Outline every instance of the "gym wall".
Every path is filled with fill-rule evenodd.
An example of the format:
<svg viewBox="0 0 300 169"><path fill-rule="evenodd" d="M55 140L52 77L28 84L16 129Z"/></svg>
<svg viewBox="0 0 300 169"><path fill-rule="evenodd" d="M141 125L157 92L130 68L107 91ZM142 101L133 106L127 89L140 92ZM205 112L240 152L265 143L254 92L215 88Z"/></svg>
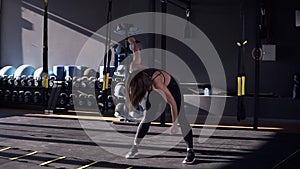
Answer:
<svg viewBox="0 0 300 169"><path fill-rule="evenodd" d="M83 0L49 0L49 65L63 64L67 65L74 64L82 46L90 35L106 23L107 4L107 0L91 0L87 1ZM43 4L43 0L3 0L1 35L1 66L9 65L18 66L22 64L30 64L37 67L41 66L42 47L42 26ZM272 43L276 44L276 61L261 61L261 93L271 93L285 97L290 97L292 88L292 77L294 73L300 73L300 58L299 56L300 50L297 46L297 41L300 37L300 29L295 27L295 9L300 9L300 1L294 1L284 2L277 0L272 0ZM239 0L228 0L224 1L214 0L192 0L192 5L191 22L197 26L206 34L213 44L218 52L223 63L226 75L228 88L228 92L235 92L237 68L237 58L238 50L235 44L240 39ZM246 51L246 62L245 66L247 77L247 90L250 94L254 92L254 62L250 54L252 49L255 45L255 1L251 0L246 0L246 35L249 42ZM181 57L182 60L187 63L194 73L198 82L209 83L209 78L205 69L201 62L193 62L193 58L197 57L194 53L175 40L167 37L167 50ZM160 11L160 1L146 0L113 0L113 19L137 12L155 11ZM160 47L160 41L158 36L148 35L139 36L139 40L143 42L143 47ZM185 19L185 11L170 5L168 7L168 13L176 15ZM181 72L182 70L166 66L168 70ZM178 77L186 81L190 80L186 77ZM168 58L170 64L173 60ZM148 62L153 62L150 57Z"/></svg>

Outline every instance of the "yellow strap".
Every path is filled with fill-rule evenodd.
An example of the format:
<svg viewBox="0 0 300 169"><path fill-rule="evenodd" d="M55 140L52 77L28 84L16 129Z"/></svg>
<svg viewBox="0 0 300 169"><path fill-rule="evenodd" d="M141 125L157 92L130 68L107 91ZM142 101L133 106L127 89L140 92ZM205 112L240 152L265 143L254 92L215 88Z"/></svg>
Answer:
<svg viewBox="0 0 300 169"><path fill-rule="evenodd" d="M44 166L59 160L65 159L66 157L67 156L64 156L51 160L41 163L40 166Z"/></svg>
<svg viewBox="0 0 300 169"><path fill-rule="evenodd" d="M5 147L7 148L0 149L0 153L1 152L11 149L11 147Z"/></svg>
<svg viewBox="0 0 300 169"><path fill-rule="evenodd" d="M104 91L106 86L106 75L104 75L103 80L102 91Z"/></svg>
<svg viewBox="0 0 300 169"><path fill-rule="evenodd" d="M240 46L238 47L242 46L240 42L235 43L238 45L236 46Z"/></svg>
<svg viewBox="0 0 300 169"><path fill-rule="evenodd" d="M106 80L105 89L108 89L109 81L109 73L107 73L106 76Z"/></svg>
<svg viewBox="0 0 300 169"><path fill-rule="evenodd" d="M241 95L245 95L245 82L246 78L247 77L243 76L241 78Z"/></svg>
<svg viewBox="0 0 300 169"><path fill-rule="evenodd" d="M21 156L20 156L9 158L9 160L13 161L21 158L33 155L38 153L39 152L35 151Z"/></svg>
<svg viewBox="0 0 300 169"><path fill-rule="evenodd" d="M241 96L241 77L237 77L237 96Z"/></svg>
<svg viewBox="0 0 300 169"><path fill-rule="evenodd" d="M49 87L48 82L48 73L43 73L43 84L42 82L43 86L43 87L48 88Z"/></svg>
<svg viewBox="0 0 300 169"><path fill-rule="evenodd" d="M93 162L91 163L86 165L78 168L76 169L84 169L89 167L99 162Z"/></svg>

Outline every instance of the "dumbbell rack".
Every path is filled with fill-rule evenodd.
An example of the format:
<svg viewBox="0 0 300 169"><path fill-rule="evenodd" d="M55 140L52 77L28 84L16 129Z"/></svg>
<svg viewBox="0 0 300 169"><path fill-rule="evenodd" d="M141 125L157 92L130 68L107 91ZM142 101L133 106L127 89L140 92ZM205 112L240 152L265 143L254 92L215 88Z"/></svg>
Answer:
<svg viewBox="0 0 300 169"><path fill-rule="evenodd" d="M70 111L68 110L75 111L102 111L102 106L100 102L102 95L101 91L102 87L102 83L101 79L90 78L86 77L74 77L64 81L54 81L54 85L49 93L48 110L57 111ZM109 97L108 108L112 110L114 109L114 104L112 98L113 97ZM110 92L108 96L111 96Z"/></svg>
<svg viewBox="0 0 300 169"><path fill-rule="evenodd" d="M43 94L44 90L42 87L24 86L1 86L0 88L1 92L0 97L0 106L4 108L15 108L26 109L43 110L44 106L43 105L44 99Z"/></svg>

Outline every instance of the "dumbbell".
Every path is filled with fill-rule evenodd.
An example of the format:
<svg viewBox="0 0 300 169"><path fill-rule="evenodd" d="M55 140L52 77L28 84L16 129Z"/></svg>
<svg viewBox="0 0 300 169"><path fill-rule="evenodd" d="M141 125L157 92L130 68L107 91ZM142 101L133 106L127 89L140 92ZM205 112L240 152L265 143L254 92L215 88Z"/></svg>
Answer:
<svg viewBox="0 0 300 169"><path fill-rule="evenodd" d="M18 102L22 103L23 102L24 102L25 95L24 91L19 91L18 98Z"/></svg>
<svg viewBox="0 0 300 169"><path fill-rule="evenodd" d="M9 102L11 99L11 94L10 90L6 90L4 96L4 100L5 102Z"/></svg>
<svg viewBox="0 0 300 169"><path fill-rule="evenodd" d="M102 87L103 83L100 79L99 77L95 82L95 86L97 90L102 90Z"/></svg>
<svg viewBox="0 0 300 169"><path fill-rule="evenodd" d="M24 87L25 86L27 85L27 81L28 79L26 75L23 75L21 76L20 85Z"/></svg>
<svg viewBox="0 0 300 169"><path fill-rule="evenodd" d="M8 76L6 75L3 76L2 75L0 79L1 83L1 84L3 87L7 85L7 80Z"/></svg>
<svg viewBox="0 0 300 169"><path fill-rule="evenodd" d="M33 103L38 104L39 102L40 104L42 100L41 93L37 91L35 91L33 97Z"/></svg>
<svg viewBox="0 0 300 169"><path fill-rule="evenodd" d="M30 86L34 86L34 79L32 75L31 75L27 77L27 85Z"/></svg>
<svg viewBox="0 0 300 169"><path fill-rule="evenodd" d="M73 77L72 86L75 88L79 88L80 86L80 78L76 77Z"/></svg>
<svg viewBox="0 0 300 169"><path fill-rule="evenodd" d="M88 86L88 78L89 77L85 76L81 78L80 83L80 87L83 88L87 88Z"/></svg>
<svg viewBox="0 0 300 169"><path fill-rule="evenodd" d="M77 98L77 95L75 94L70 94L69 97L69 102L68 102L70 107L73 107L74 105L74 100L78 99Z"/></svg>
<svg viewBox="0 0 300 169"><path fill-rule="evenodd" d="M35 87L39 87L42 86L42 81L40 77L39 77L35 79L34 80L34 85Z"/></svg>
<svg viewBox="0 0 300 169"><path fill-rule="evenodd" d="M26 103L30 103L32 100L32 93L29 91L27 91L23 94L25 95L24 98L24 102Z"/></svg>
<svg viewBox="0 0 300 169"><path fill-rule="evenodd" d="M109 95L107 99L107 104L108 108L113 108L114 106L113 100L113 96L111 95Z"/></svg>
<svg viewBox="0 0 300 169"><path fill-rule="evenodd" d="M49 86L51 89L54 85L56 78L56 76L50 76L49 81Z"/></svg>
<svg viewBox="0 0 300 169"><path fill-rule="evenodd" d="M87 94L83 93L80 93L82 94L79 94L78 99L79 97L78 104L80 107L87 105L86 104L87 98Z"/></svg>
<svg viewBox="0 0 300 169"><path fill-rule="evenodd" d="M0 91L0 100L2 100L4 96L4 93L1 89ZM1 83L1 82L0 81L0 83Z"/></svg>
<svg viewBox="0 0 300 169"><path fill-rule="evenodd" d="M18 91L13 91L11 97L11 101L14 103L18 101Z"/></svg>
<svg viewBox="0 0 300 169"><path fill-rule="evenodd" d="M92 106L94 101L95 101L95 96L90 94L90 95L87 96L87 102L86 102L88 107L91 107Z"/></svg>
<svg viewBox="0 0 300 169"><path fill-rule="evenodd" d="M4 84L2 85L6 85L13 86L14 84L14 80L16 79L12 76L14 75L10 75L4 80Z"/></svg>
<svg viewBox="0 0 300 169"><path fill-rule="evenodd" d="M88 87L91 89L95 89L96 79L95 77L90 77L88 80Z"/></svg>
<svg viewBox="0 0 300 169"><path fill-rule="evenodd" d="M65 93L61 93L58 100L60 106L66 106L66 105L68 102L68 95Z"/></svg>
<svg viewBox="0 0 300 169"><path fill-rule="evenodd" d="M66 76L65 79L64 83L64 87L67 89L71 89L72 85L72 77L70 76Z"/></svg>
<svg viewBox="0 0 300 169"><path fill-rule="evenodd" d="M0 84L3 85L4 76L0 76Z"/></svg>

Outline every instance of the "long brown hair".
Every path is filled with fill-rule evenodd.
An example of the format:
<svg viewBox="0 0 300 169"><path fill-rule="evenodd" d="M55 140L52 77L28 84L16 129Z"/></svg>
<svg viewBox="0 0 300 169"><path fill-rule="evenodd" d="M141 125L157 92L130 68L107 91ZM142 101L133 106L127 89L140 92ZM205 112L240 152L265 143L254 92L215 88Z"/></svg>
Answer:
<svg viewBox="0 0 300 169"><path fill-rule="evenodd" d="M131 78L128 78L129 81L128 82L129 86L127 88L127 92L131 103L134 108L137 108L139 104L145 95L147 91L151 90L153 82L152 81L151 77L149 77L149 75L142 71L136 74L137 75L132 74Z"/></svg>

